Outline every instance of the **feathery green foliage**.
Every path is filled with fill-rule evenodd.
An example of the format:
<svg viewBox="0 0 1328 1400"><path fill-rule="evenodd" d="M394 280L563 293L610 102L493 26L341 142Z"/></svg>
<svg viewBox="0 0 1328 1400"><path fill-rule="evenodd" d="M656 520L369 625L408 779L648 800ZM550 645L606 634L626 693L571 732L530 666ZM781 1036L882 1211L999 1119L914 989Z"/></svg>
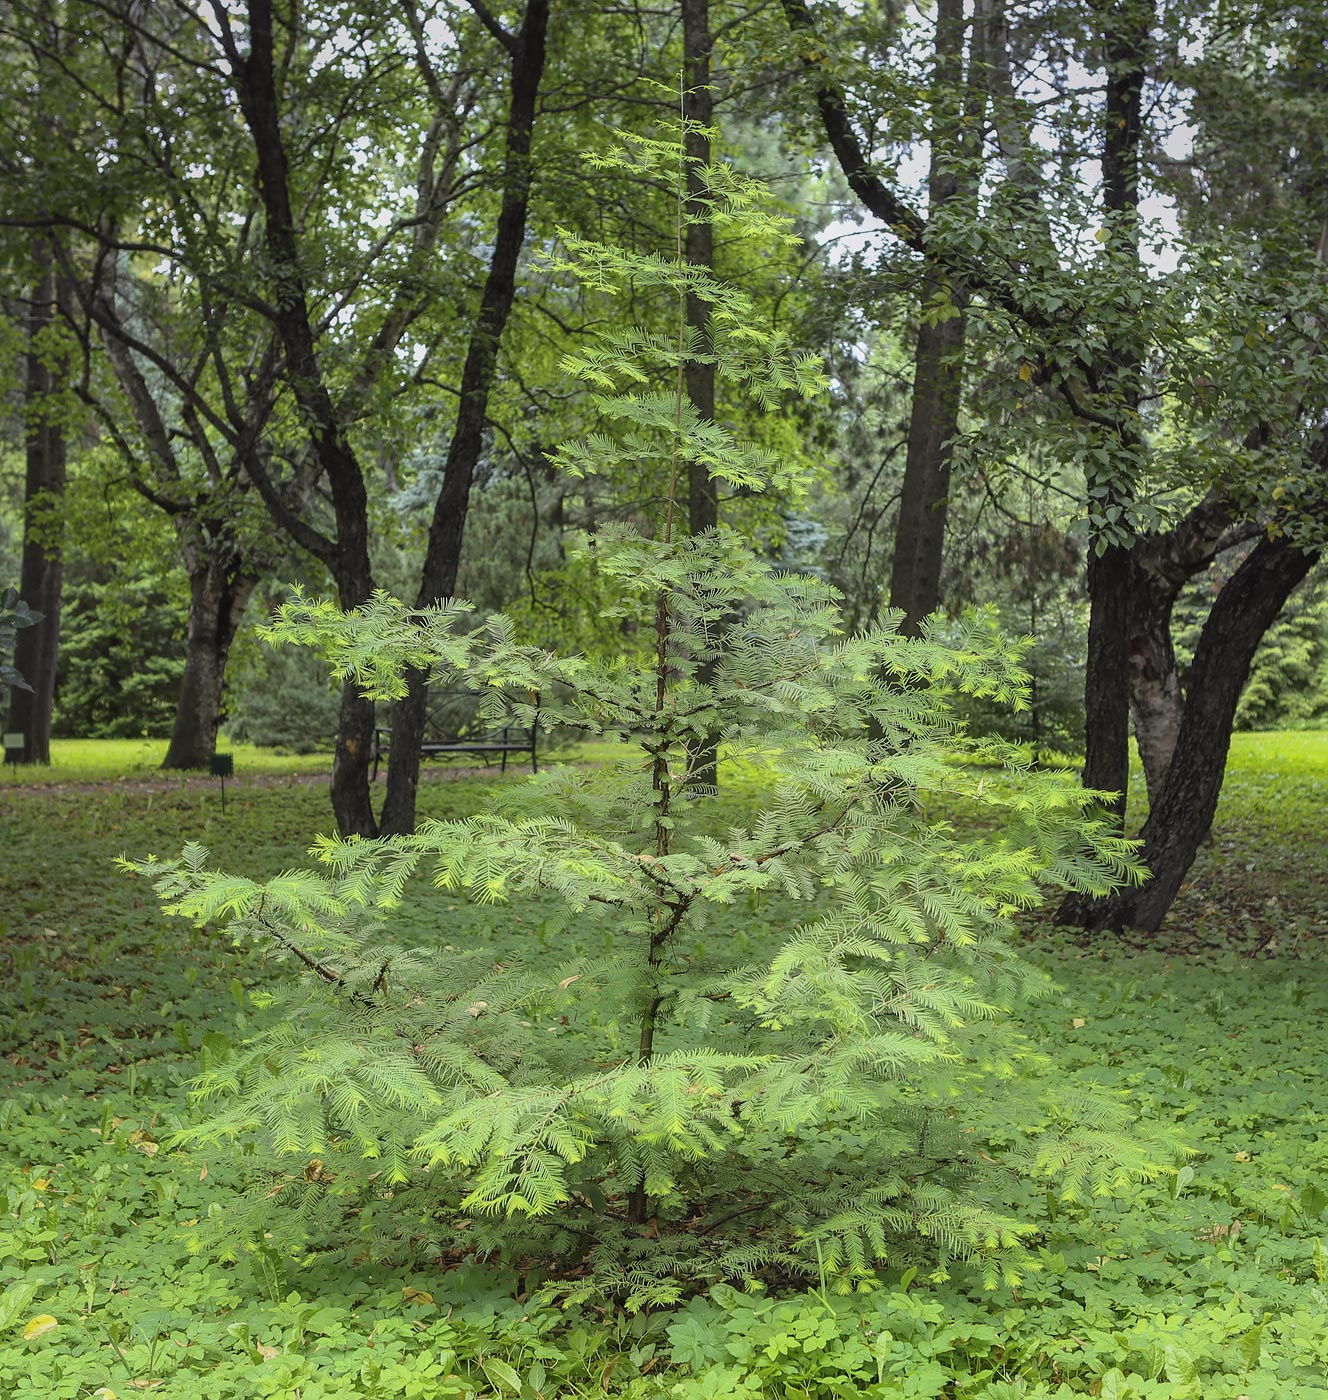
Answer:
<svg viewBox="0 0 1328 1400"><path fill-rule="evenodd" d="M686 361L704 356L763 400L821 389L820 368L761 325L741 293L682 260L685 170L678 132L608 157L678 189L679 252L639 256L566 236L556 265L599 287L653 287L677 302L677 341L639 330L613 331L565 366L595 389L606 433L563 447L559 461L572 472L626 462L670 482L653 534L622 526L597 534L587 558L654 635L651 661L555 656L523 644L504 617L471 628L464 602L414 612L382 594L354 614L298 596L282 609L273 637L313 646L375 697L400 695L409 666L484 689L493 716L620 740L616 760L595 768L558 767L496 797L491 811L376 840L320 838L317 868L260 883L210 870L197 846L175 861L138 861L172 912L262 942L306 975L281 1024L202 1076L197 1090L217 1111L186 1137L203 1142L260 1131L274 1151L310 1164L277 1178L277 1198L362 1206L464 1223L476 1248L576 1258L581 1287L616 1287L636 1305L676 1296L680 1280L774 1271L866 1282L885 1258L979 1256L991 1281L1020 1276L1026 1229L1006 1207L1010 1169L1055 1179L1066 1198L1106 1193L1160 1170L1113 1101L1041 1103L1034 1057L999 1027L1001 1012L1040 983L1010 945L1010 915L1038 900L1043 883L1098 893L1133 875L1128 846L1085 814L1094 797L1024 768L1006 746L965 736L948 703L954 693L1020 704L1019 649L977 615L938 638L903 639L889 626L846 637L829 585L773 567L731 530L679 534L675 498L691 462L748 491L787 487L780 467L696 415L682 387ZM527 959L494 964L483 952L393 934L393 911L419 876L495 909L515 895L543 895L564 923L603 928L605 955L560 963L535 946ZM768 961L746 967L703 938L713 908L779 897L803 904L807 914ZM701 170L708 215L732 237L785 237L754 184L718 164ZM723 803L697 780L695 757L714 734L769 794L758 815L725 828ZM1002 1093L1031 1135L1009 1162L992 1164L964 1143L964 1097ZM996 836L963 838L937 818L935 801L958 793L988 806ZM713 308L704 339L685 326L689 292Z"/></svg>

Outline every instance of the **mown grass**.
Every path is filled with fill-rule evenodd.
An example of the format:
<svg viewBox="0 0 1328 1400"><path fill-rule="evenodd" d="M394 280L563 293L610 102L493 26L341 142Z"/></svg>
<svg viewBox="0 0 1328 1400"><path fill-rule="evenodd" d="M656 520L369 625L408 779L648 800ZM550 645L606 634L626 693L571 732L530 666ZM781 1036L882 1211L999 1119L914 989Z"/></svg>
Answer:
<svg viewBox="0 0 1328 1400"><path fill-rule="evenodd" d="M152 779L179 781L188 775L175 770L166 773L160 768L169 744L166 739L53 739L50 766L0 765L0 786L26 787L55 785L72 782L134 782ZM331 771L331 752L296 755L246 744L221 742L219 750L233 753L237 775L266 774L325 773Z"/></svg>
<svg viewBox="0 0 1328 1400"><path fill-rule="evenodd" d="M155 1393L184 1399L503 1396L842 1397L1038 1397L1092 1395L1168 1400L1328 1398L1328 963L1324 956L1328 856L1321 835L1328 734L1239 736L1218 822L1162 943L1142 949L1106 939L1084 946L1040 930L1031 946L1064 990L1024 1012L1024 1026L1059 1077L1086 1076L1131 1094L1142 1118L1179 1123L1197 1154L1181 1177L1099 1204L1073 1207L1026 1186L1019 1207L1038 1227L1041 1268L1019 1289L986 1294L963 1269L905 1280L888 1270L880 1293L843 1299L813 1291L779 1299L722 1288L672 1313L627 1320L607 1308L564 1311L529 1296L522 1278L420 1262L407 1268L286 1255L256 1237L222 1260L210 1252L208 1218L232 1209L246 1173L244 1159L176 1152L160 1145L189 1112L185 1081L212 1052L243 1037L257 1014L252 995L278 974L254 954L161 918L147 888L114 873L112 858L202 840L222 865L261 877L299 861L312 833L329 825L325 787L290 775L232 784L224 818L214 784L120 782L88 790L89 768L65 767L66 783L0 790L0 1052L0 1395L28 1400ZM520 911L475 911L433 895L411 913L502 949L539 934ZM483 800L484 782L462 777L421 787L427 813L461 813ZM728 934L754 939L746 912Z"/></svg>

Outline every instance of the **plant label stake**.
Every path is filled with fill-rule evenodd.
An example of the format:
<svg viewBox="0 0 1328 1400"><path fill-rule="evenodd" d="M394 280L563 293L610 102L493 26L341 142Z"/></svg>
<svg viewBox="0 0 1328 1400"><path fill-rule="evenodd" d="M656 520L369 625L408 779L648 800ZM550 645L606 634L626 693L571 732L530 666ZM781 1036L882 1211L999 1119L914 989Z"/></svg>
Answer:
<svg viewBox="0 0 1328 1400"><path fill-rule="evenodd" d="M214 753L210 761L210 774L219 778L221 787L221 803L223 817L226 811L225 779L234 774L234 758L232 753Z"/></svg>
<svg viewBox="0 0 1328 1400"><path fill-rule="evenodd" d="M17 732L4 732L3 737L4 763L16 766L21 760L21 756L25 746L25 734L20 731Z"/></svg>

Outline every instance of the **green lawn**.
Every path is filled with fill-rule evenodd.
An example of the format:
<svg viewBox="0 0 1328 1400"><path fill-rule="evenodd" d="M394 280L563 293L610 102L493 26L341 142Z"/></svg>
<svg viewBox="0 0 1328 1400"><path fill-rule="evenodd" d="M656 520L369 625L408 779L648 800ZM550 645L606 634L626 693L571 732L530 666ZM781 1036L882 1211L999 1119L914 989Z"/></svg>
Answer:
<svg viewBox="0 0 1328 1400"><path fill-rule="evenodd" d="M1310 1400L1328 1396L1328 967L1324 954L1328 845L1322 838L1328 733L1239 736L1216 828L1163 942L1144 950L1106 939L1081 947L1042 933L1034 949L1064 989L1024 1013L1024 1028L1058 1075L1078 1075L1131 1093L1142 1121L1178 1123L1197 1154L1179 1178L1095 1204L1073 1207L1025 1186L1019 1209L1039 1226L1039 1270L1019 1289L986 1293L962 1266L941 1277L887 1275L875 1295L716 1291L670 1313L626 1319L605 1308L559 1309L529 1294L530 1279L434 1262L375 1263L369 1244L357 1255L284 1252L258 1233L218 1258L208 1224L234 1211L248 1179L247 1160L163 1145L191 1112L184 1081L263 1015L254 998L278 973L254 954L160 917L149 891L111 868L117 853L168 852L197 837L229 868L261 876L298 862L313 832L330 826L323 784L235 784L224 817L212 784L115 782L97 790L59 784L151 775L150 751L132 774L108 745L57 754L48 782L0 791L0 1041L0 1392L6 1400L67 1400L153 1392L179 1400L352 1400L356 1397L737 1397L948 1397L980 1400L1094 1395L1141 1400ZM472 910L430 894L412 916L448 920L449 937L491 941L496 957L531 935L503 909ZM420 789L428 813L460 813L483 801L483 783L465 777ZM713 934L760 946L747 911ZM266 757L275 773L321 762ZM241 775L260 765L236 750Z"/></svg>
<svg viewBox="0 0 1328 1400"><path fill-rule="evenodd" d="M152 779L179 781L188 775L177 772L165 773L160 768L168 746L166 739L127 739L105 740L56 739L51 742L51 767L0 766L0 785L39 786L69 782L113 782ZM331 752L295 755L246 744L231 744L223 741L218 748L234 755L237 778L252 774L323 773L331 771Z"/></svg>

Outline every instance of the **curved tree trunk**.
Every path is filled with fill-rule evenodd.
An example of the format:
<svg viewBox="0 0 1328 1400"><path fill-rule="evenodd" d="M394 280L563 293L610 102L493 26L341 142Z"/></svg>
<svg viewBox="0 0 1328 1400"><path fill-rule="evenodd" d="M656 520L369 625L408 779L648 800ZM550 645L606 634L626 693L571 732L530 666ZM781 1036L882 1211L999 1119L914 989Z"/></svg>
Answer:
<svg viewBox="0 0 1328 1400"><path fill-rule="evenodd" d="M1172 608L1186 582L1206 569L1222 551L1257 538L1260 532L1252 520L1234 524L1235 503L1217 490L1211 490L1172 529L1138 542L1132 556L1130 637L1128 647L1130 705L1150 806L1158 802L1180 733L1184 703L1171 632Z"/></svg>
<svg viewBox="0 0 1328 1400"><path fill-rule="evenodd" d="M1175 749L1160 794L1143 829L1141 857L1152 877L1140 888L1121 890L1101 904L1097 927L1134 927L1153 932L1160 927L1211 825L1220 794L1237 706L1257 647L1292 591L1304 578L1318 558L1282 540L1263 540L1256 546L1218 596L1203 629L1189 677L1188 695Z"/></svg>
<svg viewBox="0 0 1328 1400"><path fill-rule="evenodd" d="M215 752L225 668L230 649L246 607L258 580L257 576L235 572L233 559L209 555L190 571L190 603L185 667L169 746L161 768L191 770L207 768Z"/></svg>
<svg viewBox="0 0 1328 1400"><path fill-rule="evenodd" d="M305 425L309 450L329 485L336 525L335 541L322 537L301 521L273 488L256 460L247 467L275 518L292 531L292 537L327 565L336 582L340 606L349 610L363 605L373 593L373 577L368 545L368 499L359 461L320 365L306 272L297 237L296 204L292 198L275 42L280 26L271 0L252 0L247 9L248 53L241 51L239 34L226 17L217 34L230 62L240 106L252 138L258 189L264 209L264 239L271 263L270 276L280 293L272 298L271 319L286 355L286 379ZM369 785L374 708L351 683L344 686L330 797L341 836L378 834Z"/></svg>
<svg viewBox="0 0 1328 1400"><path fill-rule="evenodd" d="M24 734L24 748L5 751L6 763L50 764L50 736L58 657L63 573L63 512L59 505L65 487L67 448L62 428L48 415L43 405L53 386L51 370L33 346L34 338L52 321L56 288L47 257L47 267L33 294L25 375L25 398L29 416L25 447L26 466L23 543L19 597L43 618L39 624L17 631L13 663L32 690L14 689L10 696L7 730Z"/></svg>
<svg viewBox="0 0 1328 1400"><path fill-rule="evenodd" d="M431 524L416 606L426 607L453 595L456 586L473 475L480 456L499 347L514 299L517 268L525 234L532 177L530 156L538 93L545 65L549 0L527 0L524 23L511 43L511 87L504 168L504 193L487 277L463 368L456 421ZM414 830L421 744L427 707L428 676L413 670L407 673L408 694L392 708L392 745L380 825L384 834L405 834Z"/></svg>

